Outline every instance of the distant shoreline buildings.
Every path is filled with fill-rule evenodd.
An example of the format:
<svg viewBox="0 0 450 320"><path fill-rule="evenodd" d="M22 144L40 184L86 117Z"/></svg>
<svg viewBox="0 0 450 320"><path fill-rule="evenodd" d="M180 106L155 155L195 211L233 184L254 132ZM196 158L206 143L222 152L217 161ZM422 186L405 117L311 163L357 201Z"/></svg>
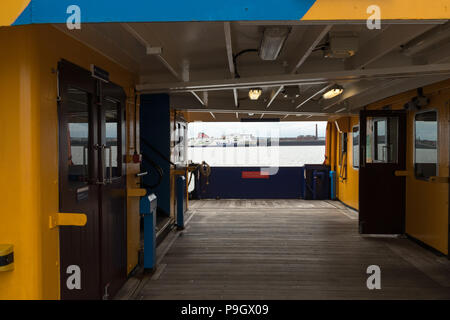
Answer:
<svg viewBox="0 0 450 320"><path fill-rule="evenodd" d="M325 145L325 137L321 137L308 135L302 135L295 138L288 137L282 138L256 137L250 134L231 134L218 138L210 137L204 133L200 133L196 138L190 138L188 141L188 147L230 147L251 146L255 147L274 146L318 146Z"/></svg>
<svg viewBox="0 0 450 320"><path fill-rule="evenodd" d="M211 137L204 132L199 132L197 137L188 139L188 147L226 147L249 146L313 146L317 145L318 146L325 145L325 137L318 137L318 126L316 123L315 131L315 135L300 135L296 137L284 137L280 138L278 137L274 138L266 137L256 137L252 134L244 133L222 135L221 137Z"/></svg>

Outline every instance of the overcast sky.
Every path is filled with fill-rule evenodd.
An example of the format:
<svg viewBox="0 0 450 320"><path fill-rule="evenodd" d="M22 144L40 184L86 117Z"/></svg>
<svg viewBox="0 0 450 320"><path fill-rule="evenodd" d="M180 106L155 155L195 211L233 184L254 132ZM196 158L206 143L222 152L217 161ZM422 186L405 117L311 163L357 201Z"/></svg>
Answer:
<svg viewBox="0 0 450 320"><path fill-rule="evenodd" d="M315 128L318 123L318 131L319 137L324 137L326 130L326 122L194 122L189 124L189 137L197 137L201 131L211 137L219 138L224 135L243 133L247 133L262 137L267 136L271 133L271 131L279 132L279 137L296 137L300 135L315 135Z"/></svg>

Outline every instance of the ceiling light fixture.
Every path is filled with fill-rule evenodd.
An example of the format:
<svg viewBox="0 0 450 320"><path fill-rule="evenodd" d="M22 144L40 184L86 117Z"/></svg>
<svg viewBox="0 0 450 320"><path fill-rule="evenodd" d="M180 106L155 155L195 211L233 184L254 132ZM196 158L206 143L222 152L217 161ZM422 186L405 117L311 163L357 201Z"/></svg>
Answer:
<svg viewBox="0 0 450 320"><path fill-rule="evenodd" d="M262 93L262 89L258 88L254 88L249 90L249 98L252 100L258 100L260 97Z"/></svg>
<svg viewBox="0 0 450 320"><path fill-rule="evenodd" d="M263 39L259 51L259 55L262 60L267 60L272 61L277 59L290 32L292 28L288 27L267 27L264 31Z"/></svg>
<svg viewBox="0 0 450 320"><path fill-rule="evenodd" d="M334 98L338 96L343 93L344 90L342 86L337 85L333 87L330 90L323 94L323 98L327 100Z"/></svg>

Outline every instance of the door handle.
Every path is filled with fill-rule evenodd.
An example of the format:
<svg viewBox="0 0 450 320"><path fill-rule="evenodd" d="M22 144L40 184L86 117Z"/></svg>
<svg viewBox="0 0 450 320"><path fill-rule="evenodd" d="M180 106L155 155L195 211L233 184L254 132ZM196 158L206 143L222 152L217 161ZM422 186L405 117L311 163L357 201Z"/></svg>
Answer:
<svg viewBox="0 0 450 320"><path fill-rule="evenodd" d="M94 149L98 151L101 150L102 156L104 160L104 161L101 161L101 167L100 169L102 173L103 179L101 180L97 179L96 185L106 185L107 183L106 179L105 178L105 170L106 172L105 164L105 150L106 146L104 145L95 144L93 147L94 147Z"/></svg>
<svg viewBox="0 0 450 320"><path fill-rule="evenodd" d="M50 229L52 229L59 226L79 226L81 227L86 225L87 223L87 215L84 213L57 213L49 216L49 225Z"/></svg>
<svg viewBox="0 0 450 320"><path fill-rule="evenodd" d="M94 149L99 150L101 150L103 159L103 161L101 161L101 170L103 177L102 181L98 180L97 180L96 184L99 185L104 185L111 184L112 182L113 171L112 160L112 146L100 145L96 144L95 146L94 144ZM106 150L109 150L109 168L110 169L107 169L106 160L107 162L106 155ZM109 170L109 176L108 178L107 176L108 170Z"/></svg>
<svg viewBox="0 0 450 320"><path fill-rule="evenodd" d="M395 176L400 177L408 177L410 175L409 171L400 170L396 170L394 173Z"/></svg>
<svg viewBox="0 0 450 320"><path fill-rule="evenodd" d="M84 177L84 181L88 181L87 182L91 181L89 176L88 165L88 159L87 161L86 156L88 156L88 147L83 147L83 163Z"/></svg>

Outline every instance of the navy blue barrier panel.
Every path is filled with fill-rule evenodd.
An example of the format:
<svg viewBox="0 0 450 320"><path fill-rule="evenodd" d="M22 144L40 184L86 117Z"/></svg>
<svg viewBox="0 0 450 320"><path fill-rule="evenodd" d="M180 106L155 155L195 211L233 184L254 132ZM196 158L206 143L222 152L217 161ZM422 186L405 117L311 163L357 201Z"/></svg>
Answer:
<svg viewBox="0 0 450 320"><path fill-rule="evenodd" d="M257 167L212 167L208 185L205 178L201 177L200 182L196 186L200 199L214 199L218 198L223 199L300 199L303 193L304 179L304 174L303 167L280 167L277 174L273 175L269 175L261 174L261 168Z"/></svg>
<svg viewBox="0 0 450 320"><path fill-rule="evenodd" d="M169 95L165 94L156 94L152 95L141 95L140 110L140 136L145 139L168 159L170 159L170 110ZM148 190L149 193L155 193L158 199L158 207L168 214L170 213L170 164L150 148L141 142L141 152L145 154L160 166L164 173L161 184L156 188L152 190ZM157 180L154 168L143 159L143 169L149 170L149 174L143 178L146 185L153 185Z"/></svg>

